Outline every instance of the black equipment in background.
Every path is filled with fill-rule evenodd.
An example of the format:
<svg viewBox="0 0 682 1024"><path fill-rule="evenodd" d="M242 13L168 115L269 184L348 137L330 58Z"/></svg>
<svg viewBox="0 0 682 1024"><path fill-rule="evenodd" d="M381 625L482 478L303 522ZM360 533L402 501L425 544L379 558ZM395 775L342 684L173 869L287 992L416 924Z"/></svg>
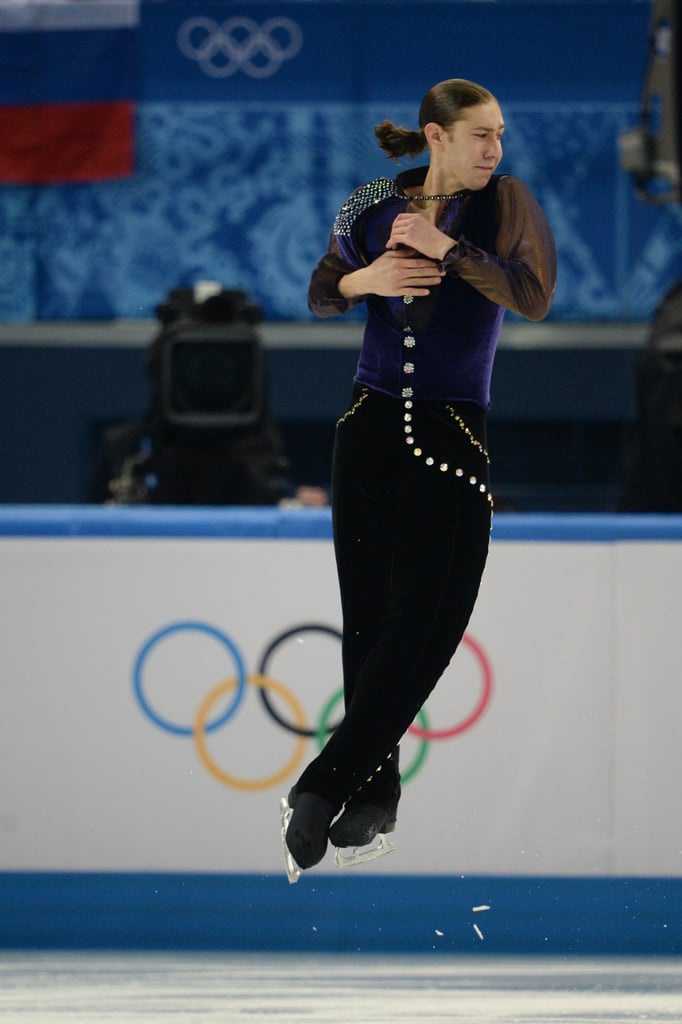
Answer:
<svg viewBox="0 0 682 1024"><path fill-rule="evenodd" d="M156 310L163 327L149 353L148 368L157 388L161 414L165 423L179 432L221 431L228 433L235 428L255 425L263 412L266 399L264 355L256 324L261 320L260 308L241 290L222 290L201 302L195 301L193 289L175 289Z"/></svg>
<svg viewBox="0 0 682 1024"><path fill-rule="evenodd" d="M220 324L187 322L167 331L161 346L160 363L161 408L164 422L179 432L224 431L257 423L263 409L265 398L263 352L257 332L247 324Z"/></svg>
<svg viewBox="0 0 682 1024"><path fill-rule="evenodd" d="M273 505L291 493L288 461L284 456L281 436L270 412L265 354L258 330L261 312L244 291L223 289L198 302L194 289L174 289L156 311L162 327L147 351L146 366L150 384L150 403L143 417L107 430L90 500L124 504L217 505Z"/></svg>
<svg viewBox="0 0 682 1024"><path fill-rule="evenodd" d="M682 280L669 290L656 311L646 346L638 361L636 382L637 416L626 443L622 495L619 510L629 512L682 513Z"/></svg>
<svg viewBox="0 0 682 1024"><path fill-rule="evenodd" d="M680 20L682 0L654 0L650 24L647 66L641 104L640 125L621 133L618 140L621 166L632 175L637 194L642 200L654 204L676 203L680 201L681 190L682 144L681 118L682 114L682 42L679 37L682 26Z"/></svg>

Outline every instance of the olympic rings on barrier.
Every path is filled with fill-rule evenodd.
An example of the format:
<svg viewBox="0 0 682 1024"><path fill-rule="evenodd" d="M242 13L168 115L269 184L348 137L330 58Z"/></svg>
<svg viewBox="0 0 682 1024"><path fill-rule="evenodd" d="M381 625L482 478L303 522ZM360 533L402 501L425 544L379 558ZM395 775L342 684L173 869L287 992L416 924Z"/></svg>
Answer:
<svg viewBox="0 0 682 1024"><path fill-rule="evenodd" d="M335 628L319 624L312 624L295 627L286 631L274 639L266 649L261 659L257 672L263 676L267 676L267 671L270 660L277 648L286 640L305 632L320 632L336 637L341 641L342 637L341 631ZM313 738L319 735L319 728L301 728L286 721L273 707L266 689L261 687L260 694L263 703L272 718L285 729L298 735ZM327 727L328 734L334 731L339 723Z"/></svg>
<svg viewBox="0 0 682 1024"><path fill-rule="evenodd" d="M133 672L134 688L137 698L143 709L152 720L163 729L179 735L192 736L193 727L176 725L155 712L145 696L142 683L142 670L149 654L159 641L177 632L190 632L194 631L211 636L226 648L233 658L237 667L237 687L234 697L226 710L213 722L206 726L206 731L211 732L226 724L236 711L244 696L246 685L246 670L238 649L227 635L214 627L200 622L185 621L172 624L157 631L148 639L141 649L135 661Z"/></svg>
<svg viewBox="0 0 682 1024"><path fill-rule="evenodd" d="M250 18L242 16L232 17L220 24L208 17L196 16L185 21L178 30L177 40L179 49L183 56L196 62L204 73L211 77L220 79L230 77L240 71L255 79L269 78L279 71L284 62L296 56L302 48L303 34L299 25L289 17L271 17L260 25Z"/></svg>
<svg viewBox="0 0 682 1024"><path fill-rule="evenodd" d="M264 778L256 780L246 780L227 773L217 765L209 753L205 741L208 730L206 720L216 700L236 685L236 680L230 678L214 687L204 699L198 710L194 727L194 737L198 755L209 773L224 783L238 789L254 791L263 790L278 784L296 770L303 760L307 746L304 729L306 723L304 710L294 694L277 681L260 675L249 676L246 682L259 688L262 694L266 689L274 691L290 705L297 725L300 730L292 757L280 770Z"/></svg>
<svg viewBox="0 0 682 1024"><path fill-rule="evenodd" d="M483 649L466 633L462 639L462 643L473 651L481 667L483 687L480 697L473 711L461 722L448 728L435 730L412 725L407 732L411 734L426 740L439 740L453 737L469 729L480 717L486 708L491 696L493 678L491 665Z"/></svg>
<svg viewBox="0 0 682 1024"><path fill-rule="evenodd" d="M170 624L154 632L143 644L134 661L132 673L134 694L143 711L156 726L175 735L192 737L200 760L208 772L222 783L237 789L255 791L275 786L296 771L304 757L308 739L316 739L321 749L338 724L330 724L331 713L343 697L343 686L335 691L323 709L317 726L310 725L298 697L287 687L266 674L273 655L284 642L303 633L319 633L341 639L341 630L323 624L309 623L287 629L270 641L259 660L257 673L248 676L240 651L228 635L215 627L199 621L188 620ZM212 688L201 702L193 723L184 725L172 721L154 709L145 692L143 678L150 654L158 644L175 634L185 634L194 632L209 637L226 650L237 671ZM256 688L266 711L276 724L296 737L292 755L280 769L262 778L246 779L229 773L218 765L208 749L206 737L230 721L243 701L248 685ZM432 729L423 707L407 733L421 741L412 763L402 771L402 782L408 782L422 767L431 741L453 738L471 728L483 714L491 699L493 680L492 667L485 650L467 633L462 642L475 656L481 673L482 689L474 709L462 721L442 729ZM217 701L234 689L234 694L225 709L210 719ZM270 695L275 695L289 707L290 716L285 718L273 705Z"/></svg>

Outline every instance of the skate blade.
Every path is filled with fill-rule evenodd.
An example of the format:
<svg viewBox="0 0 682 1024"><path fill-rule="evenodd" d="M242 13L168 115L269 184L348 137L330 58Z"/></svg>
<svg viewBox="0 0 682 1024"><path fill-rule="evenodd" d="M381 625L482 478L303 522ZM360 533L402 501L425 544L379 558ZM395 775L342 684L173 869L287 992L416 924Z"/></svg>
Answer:
<svg viewBox="0 0 682 1024"><path fill-rule="evenodd" d="M336 848L335 857L335 865L340 868L345 868L364 863L374 860L395 850L395 845L387 839L386 835L378 834L378 845L369 850L364 847L357 847L349 848L351 852L345 855L341 848Z"/></svg>
<svg viewBox="0 0 682 1024"><path fill-rule="evenodd" d="M293 812L288 803L287 799L283 797L280 802L281 835L283 850L285 867L289 883L293 884L298 881L302 873L301 869L297 866L290 851L286 843L286 832Z"/></svg>

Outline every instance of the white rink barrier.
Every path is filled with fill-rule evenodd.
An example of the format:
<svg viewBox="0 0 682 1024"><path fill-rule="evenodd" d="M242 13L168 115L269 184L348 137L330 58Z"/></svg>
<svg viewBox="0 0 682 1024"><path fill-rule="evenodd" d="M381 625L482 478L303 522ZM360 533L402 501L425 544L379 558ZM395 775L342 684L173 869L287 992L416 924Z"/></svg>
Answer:
<svg viewBox="0 0 682 1024"><path fill-rule="evenodd" d="M24 533L0 537L1 614L4 705L0 726L3 772L1 870L106 870L275 871L281 861L276 824L278 802L317 747L317 740L291 730L315 731L339 718L340 615L327 515L266 513L259 535L229 537L230 512L185 517L192 533L140 537L145 513L102 512L98 537L79 509L68 512L71 534L49 535L59 517L48 510ZM408 772L398 832L399 853L372 865L371 872L421 872L682 875L682 820L664 798L682 777L680 632L682 539L658 539L655 530L623 537L623 520L611 520L614 539L580 519L510 517L496 516L488 568L466 640L426 708L426 720L403 743L403 771ZM275 524L288 521L311 537L277 536ZM236 513L255 532L260 515Z"/></svg>
<svg viewBox="0 0 682 1024"><path fill-rule="evenodd" d="M7 508L0 513L0 621L4 695L1 725L0 871L5 885L35 872L47 876L112 875L253 876L284 879L277 805L340 714L340 618L328 511L29 508ZM675 517L524 516L496 515L488 567L465 641L401 748L405 784L393 854L352 870L356 879L412 876L624 880L682 879L682 824L675 797L682 772L680 638L682 519ZM335 872L331 855L296 885L297 889Z"/></svg>

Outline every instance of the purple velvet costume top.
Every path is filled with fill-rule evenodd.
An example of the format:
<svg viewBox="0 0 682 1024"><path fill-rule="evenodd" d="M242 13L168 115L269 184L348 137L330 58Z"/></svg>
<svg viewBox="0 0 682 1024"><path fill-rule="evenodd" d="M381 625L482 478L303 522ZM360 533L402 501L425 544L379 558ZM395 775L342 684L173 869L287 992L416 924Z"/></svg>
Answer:
<svg viewBox="0 0 682 1024"><path fill-rule="evenodd" d="M552 233L538 204L523 182L510 176L494 176L483 190L458 192L445 205L436 227L453 238L453 247L441 263L446 275L429 296L405 300L371 295L347 299L337 289L341 276L367 265L384 252L395 216L406 211L409 197L403 189L424 183L426 166L402 172L393 180L382 177L357 189L339 211L330 238L328 250L312 274L309 292L309 309L321 318L340 314L366 301L368 314L355 381L394 397L439 400L469 400L487 410L493 362L505 309L510 309L532 320L541 320L549 310L556 281L556 255Z"/></svg>

